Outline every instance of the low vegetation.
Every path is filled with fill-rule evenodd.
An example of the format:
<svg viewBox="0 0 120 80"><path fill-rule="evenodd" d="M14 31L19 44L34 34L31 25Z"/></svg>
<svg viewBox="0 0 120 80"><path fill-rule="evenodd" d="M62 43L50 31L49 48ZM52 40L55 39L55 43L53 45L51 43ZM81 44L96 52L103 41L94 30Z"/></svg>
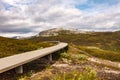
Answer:
<svg viewBox="0 0 120 80"><path fill-rule="evenodd" d="M79 46L79 49L85 51L85 52L94 56L97 57L110 60L112 61L116 61L120 62L120 53L118 52L117 52L106 50L101 49L97 47L87 46Z"/></svg>
<svg viewBox="0 0 120 80"><path fill-rule="evenodd" d="M41 48L48 47L53 45L53 43L47 42L42 42L44 41L38 42L36 42L28 40L21 40L6 38L0 37L0 58L13 55L16 54L17 54L29 51L36 50Z"/></svg>
<svg viewBox="0 0 120 80"><path fill-rule="evenodd" d="M71 58L70 54L64 52L64 53L61 54L61 56L62 58L71 59Z"/></svg>
<svg viewBox="0 0 120 80"><path fill-rule="evenodd" d="M60 54L60 56L59 60L61 61L61 59L63 63L64 63L75 64L73 65L78 64L84 62L86 62L88 57L88 56L80 52L80 51L75 45L71 44L68 46L68 48L67 52L64 52Z"/></svg>
<svg viewBox="0 0 120 80"><path fill-rule="evenodd" d="M89 62L87 59L88 56L85 55L84 52L80 51L82 50L84 51L82 46L82 49L80 49L81 47L80 45L78 49L78 46L70 44L68 50L65 52L61 53L59 58L57 59L56 63L53 63L57 66L56 67L54 66L49 65L51 64L47 64L46 61L43 69L43 66L40 61L43 61L41 60L40 60L37 62L32 63L28 66L27 67L28 72L26 72L22 75L18 75L18 76L14 78L17 80L106 80L102 75L102 77L98 75L97 69L101 68L103 67L99 67L100 65L99 66L95 64ZM100 49L96 47L85 46L85 48L87 47L89 49ZM57 67L58 66L62 66L63 64L63 67ZM109 79L110 77L110 75L106 75L108 76ZM9 80L14 80L13 78ZM86 66L90 66L91 67L86 67ZM30 67L34 67L35 68L30 68ZM42 72L41 70L40 68L42 68ZM0 79L3 80L5 79ZM28 70L29 69L31 70Z"/></svg>
<svg viewBox="0 0 120 80"><path fill-rule="evenodd" d="M118 51L119 53L120 49L120 36L119 38L120 34L120 31L112 32L97 32L85 33L81 33L77 34L69 33L69 31L67 31L67 32L63 30L64 31L59 32L59 35L55 36L51 36L45 37L42 36L36 37L31 38L31 40L38 41L58 41L71 43L82 46L94 46L99 47L106 50L116 51L116 52Z"/></svg>
<svg viewBox="0 0 120 80"><path fill-rule="evenodd" d="M78 54L77 56L76 54L76 59L81 60L86 60L87 58L87 56L83 54Z"/></svg>
<svg viewBox="0 0 120 80"><path fill-rule="evenodd" d="M42 36L30 38L33 40L38 41L57 41L66 42L74 44L81 47L80 48L80 49L87 52L87 53L92 55L96 57L101 57L99 58L107 59L112 61L116 61L120 62L120 36L119 38L120 34L120 31L112 32L93 32L83 33L75 34L71 33L68 31L62 30L64 31L60 31L59 34L60 35L55 36L51 36L45 37ZM97 48L99 48L101 49L97 49L93 48L95 49L84 47L87 46L93 46Z"/></svg>
<svg viewBox="0 0 120 80"><path fill-rule="evenodd" d="M101 80L97 78L96 72L89 67L85 67L87 68L82 72L78 72L80 71L76 70L69 72L62 72L57 74L50 78L50 80Z"/></svg>
<svg viewBox="0 0 120 80"><path fill-rule="evenodd" d="M88 56L85 53L89 54L93 56L101 58L106 59L113 61L117 61L120 62L120 31L114 32L99 32L85 33L75 34L67 32L64 30L58 33L60 34L56 36L43 37L41 36L37 37L33 37L29 39L21 40L11 39L0 37L0 57L4 57L8 56L25 52L40 49L46 47L48 47L54 45L53 43L47 42L42 42L45 41L56 41L67 42L70 44L68 49L67 52L62 52L64 53L60 54L60 58L61 59L57 59L59 63L59 60L60 60L60 63L65 64L75 65L80 64L83 68L83 65L85 69L83 69L83 71L76 70L68 71L61 71L61 68L60 71L62 72L56 72L58 73L54 74L51 76L47 75L47 77L49 76L49 80L100 80L97 76L97 72L93 70L89 67L88 67L84 66L84 64L85 63L88 65L90 65L88 61L87 60ZM29 80L31 74L29 75L24 75L18 78L18 80ZM53 67L50 66L52 70ZM39 76L41 75L37 75L37 77ZM95 68L97 67L96 65ZM108 74L107 76L109 76ZM45 75L46 77L46 74Z"/></svg>

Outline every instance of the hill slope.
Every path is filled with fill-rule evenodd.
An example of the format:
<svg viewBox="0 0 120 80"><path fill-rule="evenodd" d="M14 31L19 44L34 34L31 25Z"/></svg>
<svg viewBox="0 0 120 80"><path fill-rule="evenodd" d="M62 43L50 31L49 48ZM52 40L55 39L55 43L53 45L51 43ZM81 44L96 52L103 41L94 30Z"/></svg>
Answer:
<svg viewBox="0 0 120 80"><path fill-rule="evenodd" d="M60 30L54 33L60 33L57 35L41 36L41 32L39 35L39 36L31 38L31 40L36 41L57 41L66 42L78 45L79 46L81 50L85 51L90 54L94 56L102 58L111 60L116 61L120 61L120 31L112 32L91 32L79 33L75 34L77 33L73 33L69 30ZM51 33L54 34L53 29ZM50 31L46 31L50 33L51 29ZM45 34L45 31L44 32Z"/></svg>
<svg viewBox="0 0 120 80"><path fill-rule="evenodd" d="M38 49L42 47L45 47L53 45L53 44L46 42L35 42L28 40L24 40L12 39L8 38L0 37L0 58L3 57L10 56L16 54L25 52L34 50Z"/></svg>
<svg viewBox="0 0 120 80"><path fill-rule="evenodd" d="M54 30L50 31L52 30L48 31L46 31L39 33L39 36L31 38L33 39L31 40L40 41L38 40L43 41L56 41L54 40L58 41L62 41L65 42L72 43L83 46L97 46L101 48L106 49L117 51L120 51L120 31L112 32L91 32L77 33L78 34L71 32L73 31L67 30L59 30L54 32ZM45 37L47 36L43 36L43 32L45 34L49 34L49 36ZM56 35L56 33L60 33L59 34L55 36L50 36L55 33ZM52 34L50 34L51 32Z"/></svg>

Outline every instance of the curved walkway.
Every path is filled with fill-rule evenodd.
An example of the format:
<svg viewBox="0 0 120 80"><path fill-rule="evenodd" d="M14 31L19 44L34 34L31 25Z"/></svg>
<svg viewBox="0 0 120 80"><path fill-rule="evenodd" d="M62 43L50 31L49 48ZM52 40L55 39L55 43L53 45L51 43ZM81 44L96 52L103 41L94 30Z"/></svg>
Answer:
<svg viewBox="0 0 120 80"><path fill-rule="evenodd" d="M11 56L3 58L0 58L0 73L2 73L9 70L20 66L27 63L42 57L53 53L62 49L68 46L68 44L66 43L59 43L59 44L54 46L42 49L28 52L24 53Z"/></svg>

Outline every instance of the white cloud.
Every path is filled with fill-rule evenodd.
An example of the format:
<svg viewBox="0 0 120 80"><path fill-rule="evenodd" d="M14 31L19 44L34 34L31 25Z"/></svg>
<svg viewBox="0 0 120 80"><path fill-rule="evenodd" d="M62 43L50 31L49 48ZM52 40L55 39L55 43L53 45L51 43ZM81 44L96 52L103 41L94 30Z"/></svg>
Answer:
<svg viewBox="0 0 120 80"><path fill-rule="evenodd" d="M8 5L12 5L13 6L8 9L10 10L5 10L3 5L0 6L1 11L0 14L0 35L7 36L22 35L25 34L24 36L29 35L33 35L30 33L37 33L41 31L42 30L58 27L72 28L76 28L84 30L116 30L120 29L120 3L112 6L104 5L104 7L96 5L95 4L93 8L90 8L86 10L81 10L75 7L78 5L86 3L89 0L21 0L3 0L1 1ZM7 32L7 35L6 34Z"/></svg>
<svg viewBox="0 0 120 80"><path fill-rule="evenodd" d="M24 37L28 37L33 36L38 34L36 33L31 32L31 33L24 34L20 33L0 33L0 36L8 37L12 38L10 37L19 36Z"/></svg>

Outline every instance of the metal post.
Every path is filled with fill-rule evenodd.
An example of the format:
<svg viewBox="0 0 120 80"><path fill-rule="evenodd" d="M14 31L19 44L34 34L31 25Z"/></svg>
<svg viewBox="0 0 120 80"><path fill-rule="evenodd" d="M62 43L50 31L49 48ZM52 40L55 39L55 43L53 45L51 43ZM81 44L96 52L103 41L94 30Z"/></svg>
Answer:
<svg viewBox="0 0 120 80"><path fill-rule="evenodd" d="M23 72L23 66L18 66L20 67L15 68L15 72L19 74L22 74Z"/></svg>

